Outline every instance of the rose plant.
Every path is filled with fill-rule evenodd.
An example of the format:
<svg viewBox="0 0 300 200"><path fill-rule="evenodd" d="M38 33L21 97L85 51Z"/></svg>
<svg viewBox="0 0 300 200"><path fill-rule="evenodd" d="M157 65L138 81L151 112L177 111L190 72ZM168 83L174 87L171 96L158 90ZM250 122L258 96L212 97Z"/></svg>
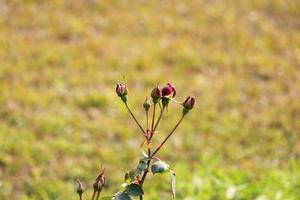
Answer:
<svg viewBox="0 0 300 200"><path fill-rule="evenodd" d="M170 137L172 136L188 112L193 109L195 102L195 98L189 95L182 104L178 102L173 98L176 96L176 88L173 84L167 83L161 90L158 86L154 87L150 94L152 101L149 101L147 97L143 103L146 119L146 127L143 127L132 111L128 103L128 89L124 83L120 83L116 85L116 93L121 99L127 109L135 122L138 126L144 139L144 141L141 147L142 156L139 161L136 167L125 174L125 179L122 185L123 189L112 196L102 197L101 200L106 200L110 199L117 200L130 200L134 197L139 197L140 200L143 200L144 194L143 185L146 180L147 176L150 171L154 174L160 174L165 172L169 172L171 177L171 189L174 200L176 195L175 190L175 173L170 168L168 164L158 158L157 154ZM182 113L178 121L157 147L153 148L152 142L153 138L157 132L157 129L164 113L170 102L175 102L183 107ZM105 172L103 169L98 176L97 176L93 185L94 191L91 200L98 200L103 187L107 184ZM83 200L83 194L84 190L82 184L78 178L78 186L77 190L80 200ZM159 113L158 118L156 115L157 109L159 109Z"/></svg>

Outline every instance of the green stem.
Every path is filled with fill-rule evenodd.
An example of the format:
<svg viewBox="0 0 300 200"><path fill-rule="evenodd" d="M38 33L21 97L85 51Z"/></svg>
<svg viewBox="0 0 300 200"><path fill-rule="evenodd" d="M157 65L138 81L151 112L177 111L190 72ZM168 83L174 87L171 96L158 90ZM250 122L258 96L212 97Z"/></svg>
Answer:
<svg viewBox="0 0 300 200"><path fill-rule="evenodd" d="M165 109L165 107L163 107L161 111L158 119L153 130L153 135L160 121L162 116Z"/></svg>
<svg viewBox="0 0 300 200"><path fill-rule="evenodd" d="M175 131L182 121L185 115L183 114L179 121L177 123L168 135L163 141L152 154L150 157L151 160L153 157L161 148L166 142Z"/></svg>
<svg viewBox="0 0 300 200"><path fill-rule="evenodd" d="M143 184L146 178L149 171L150 165L150 163L152 159L155 155L161 148L175 131L178 127L182 121L185 115L183 114L179 121L177 123L168 135L158 147L151 155L151 150L148 146L148 156L149 160L147 162L147 167L143 174L140 184L141 187L143 187ZM158 120L154 129L155 130L157 126L164 111L164 106L162 110ZM143 200L143 195L139 196L140 200ZM153 115L153 119L155 118L155 114L154 114ZM152 120L152 128L153 126L153 121L155 120ZM154 107L154 113L155 113L155 105ZM154 132L152 132L152 135L153 135ZM150 131L153 131L153 127L152 130ZM152 137L152 136L151 136L150 141Z"/></svg>
<svg viewBox="0 0 300 200"><path fill-rule="evenodd" d="M93 195L91 200L94 200L96 194L96 190L94 190Z"/></svg>
<svg viewBox="0 0 300 200"><path fill-rule="evenodd" d="M151 132L153 132L154 122L155 121L156 105L157 103L154 103L154 107L153 107L152 125L151 125ZM153 134L153 133L152 134Z"/></svg>
<svg viewBox="0 0 300 200"><path fill-rule="evenodd" d="M145 137L146 135L146 134L140 123L138 121L133 113L127 103L125 103L126 106L131 115L141 130L144 135Z"/></svg>
<svg viewBox="0 0 300 200"><path fill-rule="evenodd" d="M148 122L149 115L148 117L149 113L150 112L146 111L146 130L148 133L149 125L149 120Z"/></svg>
<svg viewBox="0 0 300 200"><path fill-rule="evenodd" d="M147 167L143 174L140 184L141 187L143 187L143 184L149 171L150 164L151 160L150 155L151 157L151 150L148 146L148 154L149 160L147 162ZM140 199L141 200L143 200L143 196L141 194Z"/></svg>
<svg viewBox="0 0 300 200"><path fill-rule="evenodd" d="M99 200L100 195L101 191L101 189L97 191L97 193L96 200Z"/></svg>

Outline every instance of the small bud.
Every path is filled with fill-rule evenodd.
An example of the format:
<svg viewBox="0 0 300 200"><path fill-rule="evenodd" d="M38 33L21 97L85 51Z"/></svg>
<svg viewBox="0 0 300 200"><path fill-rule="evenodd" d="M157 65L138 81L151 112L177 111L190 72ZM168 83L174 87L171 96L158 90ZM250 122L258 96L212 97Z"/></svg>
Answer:
<svg viewBox="0 0 300 200"><path fill-rule="evenodd" d="M118 83L120 84L117 84L116 88L116 92L119 97L121 98L124 103L127 103L128 96L127 98L128 91L127 87L122 83Z"/></svg>
<svg viewBox="0 0 300 200"><path fill-rule="evenodd" d="M116 89L116 93L119 94L117 95L121 97L122 96L127 95L127 90L126 86L122 83L118 83L120 84L117 84Z"/></svg>
<svg viewBox="0 0 300 200"><path fill-rule="evenodd" d="M94 191L101 191L103 187L107 184L107 179L105 175L105 171L103 170L98 176L95 180L94 184L93 185Z"/></svg>
<svg viewBox="0 0 300 200"><path fill-rule="evenodd" d="M158 86L156 87L152 90L151 95L152 98L154 103L158 103L157 102L161 97L161 91Z"/></svg>
<svg viewBox="0 0 300 200"><path fill-rule="evenodd" d="M184 114L188 113L189 110L193 109L195 102L195 98L190 96L189 95L183 103L183 108L184 106L183 111Z"/></svg>
<svg viewBox="0 0 300 200"><path fill-rule="evenodd" d="M143 106L146 112L148 112L151 106L151 104L148 100L148 98L146 98L144 103Z"/></svg>
<svg viewBox="0 0 300 200"><path fill-rule="evenodd" d="M107 179L104 173L100 176L100 182L102 187L101 188L107 185Z"/></svg>
<svg viewBox="0 0 300 200"><path fill-rule="evenodd" d="M82 185L82 184L79 179L77 179L78 185L76 192L77 192L80 197L81 197L84 191L84 189Z"/></svg>
<svg viewBox="0 0 300 200"><path fill-rule="evenodd" d="M168 98L170 98L175 97L176 93L176 89L174 85L170 83L166 83L168 84L166 86L162 88L162 96Z"/></svg>

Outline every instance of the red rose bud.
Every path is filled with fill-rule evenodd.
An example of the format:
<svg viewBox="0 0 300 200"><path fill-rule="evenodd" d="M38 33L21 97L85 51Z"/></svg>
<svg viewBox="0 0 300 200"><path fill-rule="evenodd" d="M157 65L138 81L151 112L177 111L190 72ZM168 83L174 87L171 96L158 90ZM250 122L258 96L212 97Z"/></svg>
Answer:
<svg viewBox="0 0 300 200"><path fill-rule="evenodd" d="M176 93L176 89L174 85L170 83L169 84L168 82L166 86L162 88L162 96L165 97L169 98L171 97L175 97Z"/></svg>
<svg viewBox="0 0 300 200"><path fill-rule="evenodd" d="M116 88L116 92L119 97L121 98L124 103L127 103L127 95L128 91L126 86L122 83L118 83L120 84L117 84Z"/></svg>
<svg viewBox="0 0 300 200"><path fill-rule="evenodd" d="M184 109L183 107L183 112L184 114L188 113L189 110L193 109L195 102L195 98L190 96L188 96L184 102L183 105Z"/></svg>
<svg viewBox="0 0 300 200"><path fill-rule="evenodd" d="M168 86L172 88L173 96L171 97L175 97L176 93L176 88L173 84L169 83L167 83Z"/></svg>
<svg viewBox="0 0 300 200"><path fill-rule="evenodd" d="M156 87L152 90L151 95L152 98L154 103L156 103L161 97L161 91L158 86Z"/></svg>
<svg viewBox="0 0 300 200"><path fill-rule="evenodd" d="M166 107L168 105L170 98L175 97L176 93L176 89L174 85L170 83L166 83L168 84L166 86L162 88L162 103L163 107Z"/></svg>

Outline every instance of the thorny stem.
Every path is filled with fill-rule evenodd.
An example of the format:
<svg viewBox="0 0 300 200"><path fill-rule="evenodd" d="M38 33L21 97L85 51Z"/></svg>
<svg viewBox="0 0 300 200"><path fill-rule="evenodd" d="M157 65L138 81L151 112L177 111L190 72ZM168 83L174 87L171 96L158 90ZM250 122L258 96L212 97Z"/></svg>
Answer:
<svg viewBox="0 0 300 200"><path fill-rule="evenodd" d="M146 136L146 134L140 123L138 121L133 113L127 103L125 103L126 106L131 115L141 130L144 136Z"/></svg>
<svg viewBox="0 0 300 200"><path fill-rule="evenodd" d="M135 117L128 105L128 104L125 103L126 106L128 110L137 124L140 128L145 136L146 136L148 145L148 156L147 167L143 174L143 175L140 182L140 186L143 187L143 184L149 171L150 165L150 163L152 159L155 155L161 148L175 131L178 127L182 121L185 115L184 113L177 123L166 138L163 141L151 155L151 150L149 146L150 143L156 129L160 121L162 116L165 109L165 107L164 107L161 109L159 117L155 125L154 127L154 125L156 109L156 103L154 103L152 120L151 125L151 133L150 138L147 137L149 125L148 118L148 111L146 111L147 129L147 133L145 132L140 124ZM139 200L143 200L143 195L139 196ZM97 199L95 200L98 200L99 191L97 194Z"/></svg>
<svg viewBox="0 0 300 200"><path fill-rule="evenodd" d="M140 185L143 186L143 184L146 178L147 174L149 171L149 169L151 160L149 157L149 160L147 162L147 166L146 170L145 170L143 175L141 181Z"/></svg>
<svg viewBox="0 0 300 200"><path fill-rule="evenodd" d="M152 154L150 157L151 160L153 157L161 148L166 142L175 131L182 121L185 115L183 114L179 121L177 123L174 127L169 134L157 148Z"/></svg>
<svg viewBox="0 0 300 200"><path fill-rule="evenodd" d="M143 184L149 171L150 164L151 160L150 155L151 157L151 150L148 145L148 156L149 160L147 162L147 167L143 174L140 184L141 187L143 187ZM143 196L142 195L138 197L140 197L140 200L143 200Z"/></svg>
<svg viewBox="0 0 300 200"><path fill-rule="evenodd" d="M177 123L166 138L163 141L155 151L151 154L151 151L149 147L148 148L148 156L149 160L147 162L147 167L143 174L140 184L141 186L142 187L147 175L149 171L150 163L152 159L155 155L161 148L166 142L175 131L178 127L182 121L185 115L183 114L179 121ZM140 196L140 200L143 200L143 196ZM163 113L163 110L162 111Z"/></svg>

